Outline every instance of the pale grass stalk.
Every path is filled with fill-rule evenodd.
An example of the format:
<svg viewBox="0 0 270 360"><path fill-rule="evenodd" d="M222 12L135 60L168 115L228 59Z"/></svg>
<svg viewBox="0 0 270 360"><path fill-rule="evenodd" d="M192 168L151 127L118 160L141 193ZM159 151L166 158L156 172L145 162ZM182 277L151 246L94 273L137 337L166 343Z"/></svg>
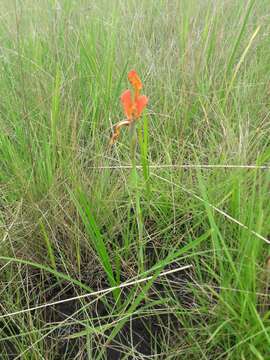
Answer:
<svg viewBox="0 0 270 360"><path fill-rule="evenodd" d="M149 165L149 168L156 169L154 168L158 168L187 169L197 168L202 169L216 169L214 168L221 169L247 169L266 170L270 170L270 166L264 165L236 165L230 164L226 165L218 164L152 164L154 165ZM88 168L95 169L116 169L114 170L123 169L131 169L133 165L114 165L110 166L104 165L106 166L93 166ZM136 169L141 169L144 168L140 165L136 165Z"/></svg>
<svg viewBox="0 0 270 360"><path fill-rule="evenodd" d="M253 230L249 229L247 225L246 225L241 222L217 207L210 203L205 201L205 200L191 191L182 186L179 185L167 179L153 173L152 174L152 175L170 184L172 184L177 187L182 189L182 190L195 198L200 201L207 204L208 206L228 219L233 222L245 229L247 230L258 238L269 244L270 244L270 240L258 233Z"/></svg>
<svg viewBox="0 0 270 360"><path fill-rule="evenodd" d="M130 286L137 285L152 279L154 275L143 278L126 282L125 282L117 286L112 287L85 294L53 302L49 303L42 304L34 307L10 313L4 315L0 315L0 319L1 319L13 316L19 315L33 311L68 302L94 296L105 295L118 289L122 289ZM185 270L192 267L192 265L185 265L185 266L163 272L158 275L158 278L161 277L174 273Z"/></svg>

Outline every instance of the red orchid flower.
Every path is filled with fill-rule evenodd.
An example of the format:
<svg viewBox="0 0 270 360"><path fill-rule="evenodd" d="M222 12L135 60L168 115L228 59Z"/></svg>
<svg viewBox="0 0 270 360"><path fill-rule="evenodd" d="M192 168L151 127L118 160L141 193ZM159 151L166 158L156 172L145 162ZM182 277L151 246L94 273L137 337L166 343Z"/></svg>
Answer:
<svg viewBox="0 0 270 360"><path fill-rule="evenodd" d="M126 119L119 122L113 127L114 132L110 141L111 145L115 143L120 134L120 130L122 126L128 126L134 121L138 119L141 115L148 102L148 98L144 95L140 95L140 92L143 86L141 81L138 75L135 70L131 70L128 74L128 79L132 86L134 90L134 94L133 96L131 90L125 90L122 94L120 98L126 118Z"/></svg>

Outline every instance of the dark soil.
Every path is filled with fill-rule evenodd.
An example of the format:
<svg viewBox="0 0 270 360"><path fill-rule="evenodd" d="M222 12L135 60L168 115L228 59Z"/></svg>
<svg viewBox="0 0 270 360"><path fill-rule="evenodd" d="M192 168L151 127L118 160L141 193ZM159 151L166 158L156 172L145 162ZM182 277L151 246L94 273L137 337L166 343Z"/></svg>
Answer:
<svg viewBox="0 0 270 360"><path fill-rule="evenodd" d="M85 344L86 338L82 337L78 339L68 339L68 335L73 334L85 329L83 325L79 325L77 320L92 319L93 325L100 325L99 321L102 319L103 323L113 321L109 317L110 313L102 301L98 301L93 305L89 305L85 311L75 312L81 308L81 301L75 300L47 307L39 311L35 316L39 323L46 326L67 320L66 325L63 325L49 334L46 338L45 348L47 352L55 354L55 360L83 359L88 359L88 355L85 350ZM112 360L116 360L121 359L133 349L133 353L127 358L130 359L140 359L146 359L152 355L153 348L152 339L161 337L161 327L167 327L168 322L173 323L176 329L181 327L173 313L164 315L135 317L129 319L114 339L110 344L106 343L106 337L98 338L95 334L94 344L101 344L106 344L107 351L107 359ZM149 301L167 297L168 291L173 291L174 297L185 307L190 307L194 306L194 300L192 294L188 289L192 279L189 271L184 272L180 271L167 276L171 286L170 288L161 281L155 283L149 293ZM59 280L52 276L48 277L44 283L44 273L36 276L37 285L43 278L43 287L48 290L38 299L33 300L37 302L29 305L34 307L37 303L47 303L74 297L81 293L81 290L63 282L59 283ZM4 343L4 359L12 360L19 355L10 340ZM6 336L18 334L18 330L14 324L10 323L9 329L2 331ZM99 288L106 288L109 286L105 279L99 278ZM181 264L174 264L169 268L179 267ZM157 341L155 344L155 353L162 349L157 349ZM36 284L31 284L36 291ZM113 298L106 297L113 303ZM70 324L73 319L76 325ZM93 352L93 360L95 359L95 353ZM88 301L85 298L84 304ZM141 303L141 308L145 305ZM10 354L8 358L6 354ZM158 358L162 360L162 356Z"/></svg>
<svg viewBox="0 0 270 360"><path fill-rule="evenodd" d="M128 349L134 349L138 359L143 359L147 356L151 356L151 336L155 336L158 332L158 327L156 323L156 320L153 316L149 319L143 319L139 318L128 321L121 331L116 337L112 344L108 347L107 352L107 359L114 360L121 359L121 355L127 354ZM135 358L131 354L127 359L131 360Z"/></svg>

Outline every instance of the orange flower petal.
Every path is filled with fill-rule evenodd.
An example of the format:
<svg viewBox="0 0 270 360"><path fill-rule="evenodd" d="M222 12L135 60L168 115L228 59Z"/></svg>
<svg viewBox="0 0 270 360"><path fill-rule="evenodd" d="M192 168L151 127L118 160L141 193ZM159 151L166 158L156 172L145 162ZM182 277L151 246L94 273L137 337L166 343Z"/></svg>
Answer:
<svg viewBox="0 0 270 360"><path fill-rule="evenodd" d="M135 105L136 103L136 115L137 119L139 117L146 106L148 102L148 97L144 95L140 96L139 95L138 100L137 98Z"/></svg>
<svg viewBox="0 0 270 360"><path fill-rule="evenodd" d="M136 71L135 70L131 70L128 74L128 79L135 90L135 92L138 96L140 90L142 89L142 84L141 80L138 75Z"/></svg>
<svg viewBox="0 0 270 360"><path fill-rule="evenodd" d="M124 112L128 119L130 119L132 118L133 106L131 91L129 90L127 90L123 92L120 98L121 100L122 105L124 110Z"/></svg>

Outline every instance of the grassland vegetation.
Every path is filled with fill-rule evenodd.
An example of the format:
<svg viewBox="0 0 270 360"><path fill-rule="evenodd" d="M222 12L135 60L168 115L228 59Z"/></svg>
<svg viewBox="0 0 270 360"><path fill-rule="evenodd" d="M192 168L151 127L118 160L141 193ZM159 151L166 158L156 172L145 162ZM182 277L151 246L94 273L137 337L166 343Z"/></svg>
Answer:
<svg viewBox="0 0 270 360"><path fill-rule="evenodd" d="M180 0L60 0L1 0L0 7L0 317L0 360L113 359L205 359L266 360L270 358L269 256L270 212L269 200L270 120L269 88L270 54L269 46L270 16L268 0ZM109 145L113 125L124 118L118 96L128 87L127 72L135 68L144 83L143 93L149 98L146 110L137 122L137 143L134 161L131 156L129 130L122 129L121 136L113 146Z"/></svg>

